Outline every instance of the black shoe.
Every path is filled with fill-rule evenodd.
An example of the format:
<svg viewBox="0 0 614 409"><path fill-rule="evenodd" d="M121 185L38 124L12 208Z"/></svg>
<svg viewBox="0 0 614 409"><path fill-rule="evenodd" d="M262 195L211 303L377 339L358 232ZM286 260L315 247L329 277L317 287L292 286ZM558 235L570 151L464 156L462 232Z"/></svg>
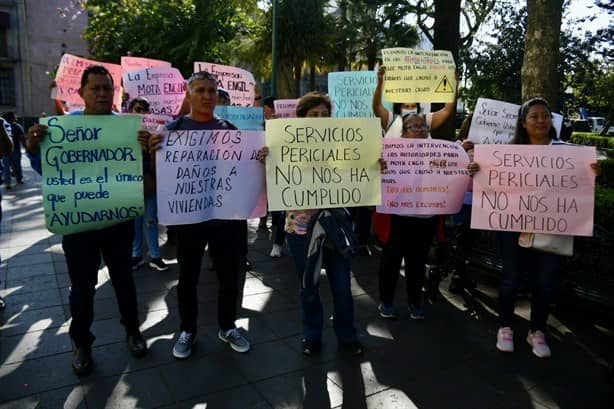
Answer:
<svg viewBox="0 0 614 409"><path fill-rule="evenodd" d="M74 373L78 376L85 376L91 373L93 365L92 357L91 352L91 346L84 346L76 348L73 354L72 362L72 366Z"/></svg>
<svg viewBox="0 0 614 409"><path fill-rule="evenodd" d="M127 344L129 349L133 356L140 358L146 355L148 351L146 343L144 338L140 332L134 333L136 334L128 335L127 340Z"/></svg>
<svg viewBox="0 0 614 409"><path fill-rule="evenodd" d="M0 310L4 310L6 306L5 300L0 296Z"/></svg>
<svg viewBox="0 0 614 409"><path fill-rule="evenodd" d="M339 349L343 352L348 354L352 356L357 356L362 354L363 352L363 346L357 341L352 341L354 342L346 343L340 343L339 345Z"/></svg>
<svg viewBox="0 0 614 409"><path fill-rule="evenodd" d="M450 282L450 284L448 288L449 292L453 293L454 294L459 294L463 293L464 289L464 280L459 277L453 277Z"/></svg>
<svg viewBox="0 0 614 409"><path fill-rule="evenodd" d="M303 340L302 343L302 351L304 355L311 356L319 354L321 350L321 341L317 340Z"/></svg>
<svg viewBox="0 0 614 409"><path fill-rule="evenodd" d="M366 256L368 257L372 255L372 253L370 247L367 245L361 245L360 248L359 252L361 256Z"/></svg>

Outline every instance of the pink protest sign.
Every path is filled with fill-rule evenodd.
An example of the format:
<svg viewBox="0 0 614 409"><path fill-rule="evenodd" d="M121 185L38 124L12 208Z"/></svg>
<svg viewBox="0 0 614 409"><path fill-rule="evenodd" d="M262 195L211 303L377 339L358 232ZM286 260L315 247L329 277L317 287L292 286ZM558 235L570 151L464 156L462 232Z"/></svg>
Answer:
<svg viewBox="0 0 614 409"><path fill-rule="evenodd" d="M295 99L279 99L274 101L275 114L275 118L296 118L296 106L299 100Z"/></svg>
<svg viewBox="0 0 614 409"><path fill-rule="evenodd" d="M460 145L450 141L430 139L388 138L383 141L383 156L388 168L382 173L382 205L377 207L377 213L384 213L406 215L421 215L454 214L458 212L462 206L464 195L471 180L467 168L469 161L468 155Z"/></svg>
<svg viewBox="0 0 614 409"><path fill-rule="evenodd" d="M596 162L596 152L594 147L587 147L560 145L475 145L475 160L481 168L474 176L471 228L489 230L511 231L586 236L591 236L593 232L594 196L595 175L589 164Z"/></svg>
<svg viewBox="0 0 614 409"><path fill-rule="evenodd" d="M142 129L146 130L153 133L158 131L173 120L172 116L148 114L144 114L146 115L142 115L142 121L141 125Z"/></svg>
<svg viewBox="0 0 614 409"><path fill-rule="evenodd" d="M150 104L150 112L154 114L165 115L173 115L178 113L185 95L185 81L178 69L169 67L159 67L155 68L150 68L124 73L123 78L124 89L131 99L139 96L147 98Z"/></svg>
<svg viewBox="0 0 614 409"><path fill-rule="evenodd" d="M82 105L84 100L78 94L80 86L81 77L84 70L91 65L100 65L105 67L112 76L114 84L114 103L117 107L121 107L121 100L122 96L120 90L122 75L122 69L120 65L100 62L79 57L69 54L63 54L55 79L56 85L55 91L52 94L51 98Z"/></svg>
<svg viewBox="0 0 614 409"><path fill-rule="evenodd" d="M163 67L170 67L172 66L170 62L159 60L140 57L122 56L121 59L121 66L124 73L127 72L148 68Z"/></svg>
<svg viewBox="0 0 614 409"><path fill-rule="evenodd" d="M204 62L194 62L194 72L205 71L216 75L218 79L218 87L224 88L229 92L231 99L231 105L245 106L249 107L254 105L255 91L256 82L252 73L246 70L236 67Z"/></svg>

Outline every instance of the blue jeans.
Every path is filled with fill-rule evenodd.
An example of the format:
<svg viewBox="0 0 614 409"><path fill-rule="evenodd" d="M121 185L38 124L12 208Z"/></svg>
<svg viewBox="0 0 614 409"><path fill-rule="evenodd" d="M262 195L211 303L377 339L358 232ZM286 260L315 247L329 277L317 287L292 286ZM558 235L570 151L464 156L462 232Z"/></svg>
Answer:
<svg viewBox="0 0 614 409"><path fill-rule="evenodd" d="M351 290L351 265L350 260L331 250L324 249L323 262L330 285L334 303L333 324L336 335L341 343L349 343L356 340L356 331L354 327L354 308ZM321 340L323 325L323 309L319 294L319 285L311 288L303 288L302 283L306 259L307 236L288 233L286 237L289 250L293 257L299 278L300 287L301 316L303 327L303 335L305 340L317 341Z"/></svg>
<svg viewBox="0 0 614 409"><path fill-rule="evenodd" d="M135 230L135 238L134 236L132 255L134 257L142 257L143 253L142 249L143 245L143 231L144 229L147 242L149 255L150 258L160 258L160 250L158 240L157 206L156 197L155 195L145 195L145 215L137 217L134 222Z"/></svg>
<svg viewBox="0 0 614 409"><path fill-rule="evenodd" d="M549 311L549 307L553 299L556 276L560 266L560 256L544 252L523 248L518 245L518 239L519 233L511 232L497 232L499 251L503 261L503 273L499 291L499 327L512 327L517 292L524 277L523 273L528 272L530 281L532 295L531 300L531 321L530 326L531 330L545 330Z"/></svg>
<svg viewBox="0 0 614 409"><path fill-rule="evenodd" d="M9 184L11 183L11 170L13 171L16 181L19 182L23 180L22 168L21 165L21 152L16 149L9 154L2 157L3 169L3 179L4 183Z"/></svg>

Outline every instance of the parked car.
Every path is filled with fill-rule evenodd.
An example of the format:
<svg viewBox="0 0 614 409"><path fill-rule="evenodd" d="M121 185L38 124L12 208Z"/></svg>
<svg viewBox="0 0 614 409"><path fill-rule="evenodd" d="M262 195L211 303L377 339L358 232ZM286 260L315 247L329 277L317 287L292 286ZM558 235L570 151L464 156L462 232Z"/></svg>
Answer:
<svg viewBox="0 0 614 409"><path fill-rule="evenodd" d="M573 131L578 132L591 132L591 129L589 121L585 119L577 119L572 121L572 123Z"/></svg>
<svg viewBox="0 0 614 409"><path fill-rule="evenodd" d="M603 129L606 123L606 121L604 117L589 117L587 118L591 131L595 133L600 133Z"/></svg>

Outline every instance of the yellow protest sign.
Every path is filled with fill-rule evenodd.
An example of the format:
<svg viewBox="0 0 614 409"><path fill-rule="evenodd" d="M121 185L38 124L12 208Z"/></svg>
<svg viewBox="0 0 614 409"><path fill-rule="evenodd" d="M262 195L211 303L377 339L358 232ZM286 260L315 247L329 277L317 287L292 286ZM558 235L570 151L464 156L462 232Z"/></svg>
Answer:
<svg viewBox="0 0 614 409"><path fill-rule="evenodd" d="M384 96L388 101L405 103L410 102L431 102L440 103L453 102L456 87L455 68L454 60L450 51L434 50L436 51L418 50L406 48L390 48L382 50L382 56L386 71L384 87Z"/></svg>
<svg viewBox="0 0 614 409"><path fill-rule="evenodd" d="M379 161L382 149L380 121L376 118L289 118L267 121L266 130L266 144L269 148L269 154L266 160L267 191L269 210L290 210L379 205L381 201L381 177Z"/></svg>

